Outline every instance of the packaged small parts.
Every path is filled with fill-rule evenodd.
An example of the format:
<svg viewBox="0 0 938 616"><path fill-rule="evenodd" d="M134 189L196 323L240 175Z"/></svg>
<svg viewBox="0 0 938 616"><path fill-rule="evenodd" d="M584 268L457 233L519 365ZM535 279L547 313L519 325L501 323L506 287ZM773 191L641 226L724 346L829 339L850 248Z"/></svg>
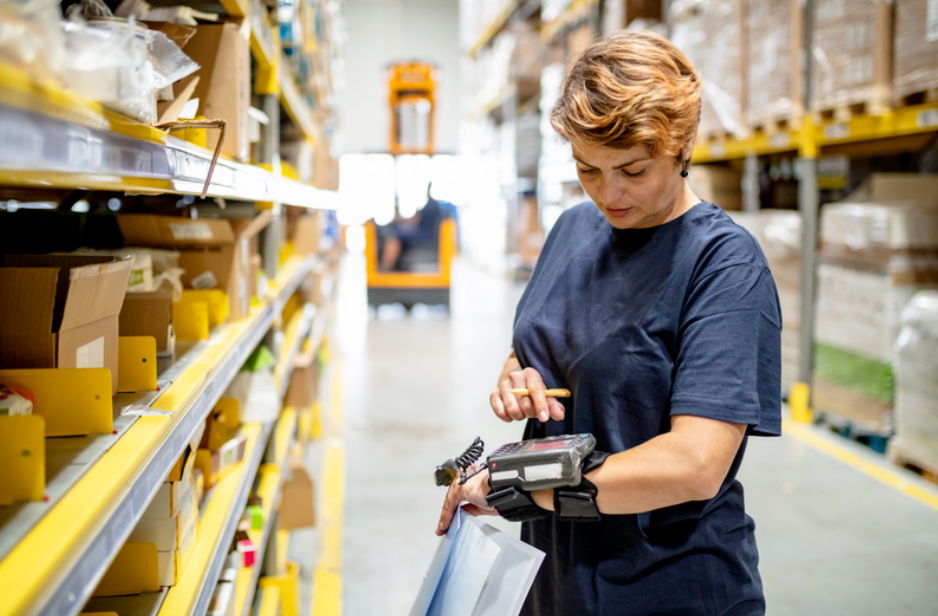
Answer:
<svg viewBox="0 0 938 616"><path fill-rule="evenodd" d="M0 384L0 416L9 415L28 415L32 414L34 400L33 395L29 392L21 389Z"/></svg>

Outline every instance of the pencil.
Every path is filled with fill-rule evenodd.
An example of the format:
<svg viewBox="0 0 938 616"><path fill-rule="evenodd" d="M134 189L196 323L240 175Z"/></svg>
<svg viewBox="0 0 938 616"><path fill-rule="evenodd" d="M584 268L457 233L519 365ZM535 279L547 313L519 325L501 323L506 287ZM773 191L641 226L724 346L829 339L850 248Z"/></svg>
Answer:
<svg viewBox="0 0 938 616"><path fill-rule="evenodd" d="M567 389L547 389L545 392L546 397L561 398L566 398L571 397L571 392ZM526 396L530 395L529 389L511 389L510 392L515 395Z"/></svg>

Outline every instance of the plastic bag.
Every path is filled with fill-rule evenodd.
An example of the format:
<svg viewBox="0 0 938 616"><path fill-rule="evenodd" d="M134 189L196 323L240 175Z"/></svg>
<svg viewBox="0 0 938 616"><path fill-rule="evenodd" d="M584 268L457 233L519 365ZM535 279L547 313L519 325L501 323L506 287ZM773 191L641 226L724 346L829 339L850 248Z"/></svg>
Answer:
<svg viewBox="0 0 938 616"><path fill-rule="evenodd" d="M27 70L29 74L44 79L56 80L62 70L65 57L65 45L60 27L61 15L59 4L56 0L0 0L0 62Z"/></svg>
<svg viewBox="0 0 938 616"><path fill-rule="evenodd" d="M156 121L156 103L155 90L164 88L198 70L199 66L189 58L163 33L149 30L132 18L128 20L115 18L87 21L77 18L63 23L67 52L65 84L68 88L85 97L143 122Z"/></svg>

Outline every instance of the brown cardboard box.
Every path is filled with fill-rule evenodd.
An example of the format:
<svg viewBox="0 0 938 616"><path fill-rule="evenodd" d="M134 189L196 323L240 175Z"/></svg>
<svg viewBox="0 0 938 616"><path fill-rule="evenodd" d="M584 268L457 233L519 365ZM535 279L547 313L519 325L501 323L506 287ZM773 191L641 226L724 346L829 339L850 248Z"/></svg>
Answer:
<svg viewBox="0 0 938 616"><path fill-rule="evenodd" d="M227 131L221 153L237 160L248 161L250 154L248 110L250 106L250 58L249 41L245 32L236 23L199 25L196 32L185 47L185 53L201 67L197 72L175 84L175 92L181 93L194 77L200 78L193 97L200 99L198 114L208 119L223 119L227 121ZM210 130L207 136L207 148L213 151L219 139L218 131Z"/></svg>
<svg viewBox="0 0 938 616"><path fill-rule="evenodd" d="M854 104L865 103L867 113L878 114L890 106L892 79L892 59L894 3L890 0L816 0L812 17L813 57L811 96L812 109L820 111L834 108L837 119L846 120L849 116L836 115L837 110Z"/></svg>
<svg viewBox="0 0 938 616"><path fill-rule="evenodd" d="M298 458L291 458L289 463L292 477L284 483L278 522L281 530L289 530L315 526L315 509L314 505L315 493L313 482L303 465L302 457Z"/></svg>
<svg viewBox="0 0 938 616"><path fill-rule="evenodd" d="M938 86L938 39L935 35L936 22L938 7L931 0L902 0L896 3L894 50L894 74L893 79L894 97L901 98L917 92L934 91Z"/></svg>
<svg viewBox="0 0 938 616"><path fill-rule="evenodd" d="M256 282L251 279L251 256L256 253L256 236L272 219L272 213L267 210L251 220L191 219L144 214L129 214L116 216L126 244L134 246L170 247L180 253L179 266L186 271L181 280L186 288L219 288L226 292L229 298L231 319L238 320L246 317L250 308L250 299Z"/></svg>
<svg viewBox="0 0 938 616"><path fill-rule="evenodd" d="M318 393L319 367L314 352L310 351L298 355L294 363L294 369L292 373L284 401L284 406L299 408L308 407L316 401Z"/></svg>
<svg viewBox="0 0 938 616"><path fill-rule="evenodd" d="M294 234L292 238L294 243L294 251L297 256L305 256L309 254L318 254L321 232L318 212L313 212L308 215L302 216L296 220Z"/></svg>
<svg viewBox="0 0 938 616"><path fill-rule="evenodd" d="M131 259L117 260L111 257L51 255L6 255L0 275L0 368L108 368L112 377L112 391L116 394L118 379L118 319L130 273Z"/></svg>
<svg viewBox="0 0 938 616"><path fill-rule="evenodd" d="M697 165L691 167L688 182L693 192L700 198L718 205L724 210L735 211L742 210L742 192L741 188L742 174L731 169L709 165Z"/></svg>
<svg viewBox="0 0 938 616"><path fill-rule="evenodd" d="M126 295L119 317L119 330L120 336L151 336L156 339L157 351L157 356L172 357L175 349L175 336L172 323L172 292L168 290L159 290L154 292L144 293L130 293Z"/></svg>

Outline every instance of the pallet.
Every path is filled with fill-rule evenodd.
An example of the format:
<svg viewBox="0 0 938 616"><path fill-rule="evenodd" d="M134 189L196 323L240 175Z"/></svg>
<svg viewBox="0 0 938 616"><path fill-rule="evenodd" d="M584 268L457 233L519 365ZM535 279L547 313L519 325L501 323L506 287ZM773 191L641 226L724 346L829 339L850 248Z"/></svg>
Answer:
<svg viewBox="0 0 938 616"><path fill-rule="evenodd" d="M923 104L934 103L938 102L938 87L916 91L897 97L894 101L895 106L899 108Z"/></svg>
<svg viewBox="0 0 938 616"><path fill-rule="evenodd" d="M815 124L821 124L833 122L840 123L846 123L856 117L867 115L884 115L892 106L880 99L871 99L867 100L859 100L855 102L832 105L819 104L813 112Z"/></svg>
<svg viewBox="0 0 938 616"><path fill-rule="evenodd" d="M938 484L938 468L919 458L912 456L905 452L896 450L898 448L890 447L887 453L887 457L892 464L909 470L919 475L924 479L932 483Z"/></svg>
<svg viewBox="0 0 938 616"><path fill-rule="evenodd" d="M749 121L749 129L755 133L762 133L769 136L781 133L786 133L791 131L800 129L802 122L801 112L790 111L776 114L769 114Z"/></svg>

